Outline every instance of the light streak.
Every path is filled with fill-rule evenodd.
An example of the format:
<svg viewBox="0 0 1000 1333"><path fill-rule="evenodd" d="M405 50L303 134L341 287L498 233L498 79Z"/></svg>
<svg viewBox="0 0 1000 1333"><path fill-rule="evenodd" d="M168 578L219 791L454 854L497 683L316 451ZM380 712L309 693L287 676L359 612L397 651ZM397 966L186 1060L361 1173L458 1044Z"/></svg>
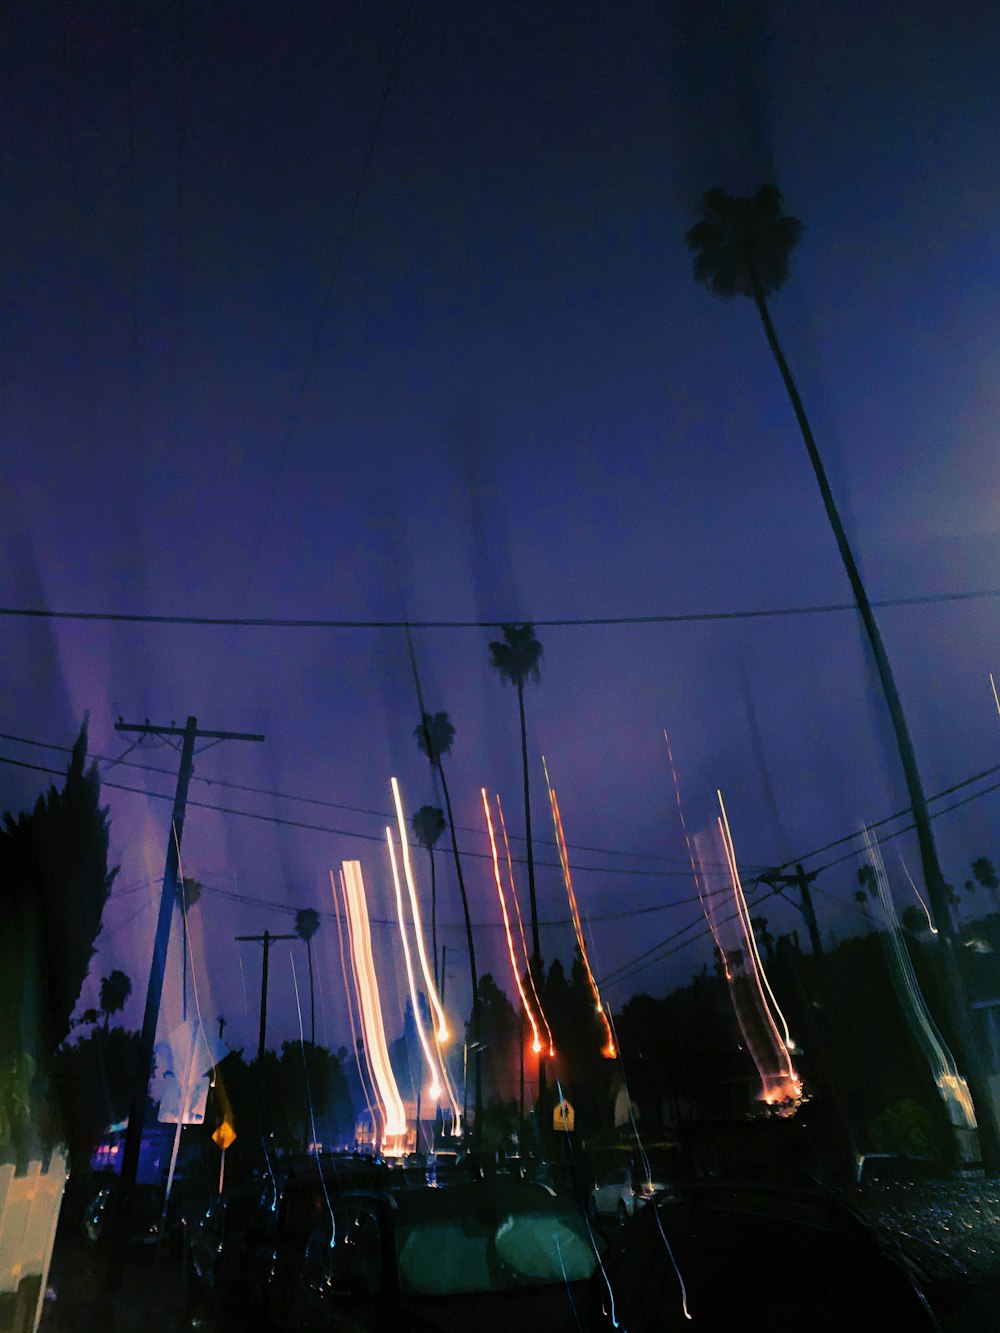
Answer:
<svg viewBox="0 0 1000 1333"><path fill-rule="evenodd" d="M343 865L345 898L348 912L349 931L358 986L359 1000L366 1049L369 1055L383 1111L385 1139L405 1136L407 1126L405 1112L392 1069L389 1057L377 978L372 951L368 911L360 861L345 861Z"/></svg>
<svg viewBox="0 0 1000 1333"><path fill-rule="evenodd" d="M514 947L514 943L502 882L494 829L487 792L485 788L481 788L481 795L490 843L495 881L502 913L509 958L516 987L533 1033L532 1049L537 1055L541 1050L541 1045L538 1025L530 1006L520 977Z"/></svg>
<svg viewBox="0 0 1000 1333"><path fill-rule="evenodd" d="M391 785L401 845L403 869L410 903L418 955L425 986L431 1008L437 1019L436 1040L439 1045L445 1044L449 1037L444 1011L435 986L427 960L422 930L422 926L412 867L404 814L397 778L391 777Z"/></svg>
<svg viewBox="0 0 1000 1333"><path fill-rule="evenodd" d="M901 852L897 850L901 866L907 879L925 914L930 932L936 935L939 933L937 927L935 926L928 907L909 871Z"/></svg>
<svg viewBox="0 0 1000 1333"><path fill-rule="evenodd" d="M607 1042L601 1053L606 1058L615 1059L617 1052L612 1031L588 957L575 893L573 888L564 833L556 795L550 781L546 763L543 755L543 765L550 801L560 860L578 946L595 1003L596 1011L603 1023L606 1032Z"/></svg>
<svg viewBox="0 0 1000 1333"><path fill-rule="evenodd" d="M707 902L697 864L691 838L688 831L681 798L679 779L677 772L667 729L663 728L678 814L701 907L725 971L727 980L731 980L725 952L722 946Z"/></svg>
<svg viewBox="0 0 1000 1333"><path fill-rule="evenodd" d="M977 1124L973 1103L965 1080L960 1073L941 1033L928 1009L915 974L910 956L903 939L880 850L869 829L865 827L864 834L869 861L874 869L878 901L885 929L878 932L885 949L891 975L905 1015L930 1067L933 1078L954 1126L975 1129Z"/></svg>
<svg viewBox="0 0 1000 1333"><path fill-rule="evenodd" d="M444 1091L437 1060L424 1026L414 972L409 942L407 936L401 882L391 827L386 825L386 835L397 907L397 914L408 984L416 1029L431 1079L428 1089L428 1097L436 1103Z"/></svg>
<svg viewBox="0 0 1000 1333"><path fill-rule="evenodd" d="M373 1144L377 1145L378 1133L377 1119L369 1091L369 1084L365 1079L358 1050L358 1035L355 1021L354 1004L356 999L360 1016L360 995L357 988L356 974L354 974L354 998L348 981L343 936L343 925L341 917L341 904L344 910L344 921L348 921L343 872L341 872L341 890L344 902L338 901L338 891L332 868L329 873L332 891L335 905L340 959L352 1035L352 1044L360 1082L372 1122ZM365 1058L372 1087L375 1081L371 1077L371 1068L365 1048ZM352 975L354 972L353 951L351 957Z"/></svg>
<svg viewBox="0 0 1000 1333"><path fill-rule="evenodd" d="M728 955L722 951L729 992L744 1044L755 1064L762 1084L758 1099L782 1114L793 1114L803 1096L802 1082L793 1062L790 1051L793 1045L784 1016L771 987L758 950L738 870L734 846L721 793L717 793L720 809L716 822L718 838L729 880L729 887L736 905L745 967L738 974L730 967ZM709 914L714 914L713 894L706 894ZM702 859L702 875L709 860L707 856ZM774 1014L780 1022L784 1035L779 1030Z"/></svg>
<svg viewBox="0 0 1000 1333"><path fill-rule="evenodd" d="M791 1038L786 1020L772 989L759 953L736 862L730 828L721 791L717 790L723 828L726 855L740 916L760 975L774 1008L781 1022L786 1050L790 1050L794 1045Z"/></svg>
<svg viewBox="0 0 1000 1333"><path fill-rule="evenodd" d="M989 673L989 678L994 699L998 714L1000 716L1000 697L998 697L997 689L992 672Z"/></svg>
<svg viewBox="0 0 1000 1333"><path fill-rule="evenodd" d="M519 905L514 877L513 864L500 796L497 792L495 796L504 844L511 898L515 909L528 979L537 1014L545 1030L548 1043L548 1057L555 1057L553 1036L545 1014L537 988L528 949L521 911ZM536 1054L540 1053L540 1049L535 1049Z"/></svg>

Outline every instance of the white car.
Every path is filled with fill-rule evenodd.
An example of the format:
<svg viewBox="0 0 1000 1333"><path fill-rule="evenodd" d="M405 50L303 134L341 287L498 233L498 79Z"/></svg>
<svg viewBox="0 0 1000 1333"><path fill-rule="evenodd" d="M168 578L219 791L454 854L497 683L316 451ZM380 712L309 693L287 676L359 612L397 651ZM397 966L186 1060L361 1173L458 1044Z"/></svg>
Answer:
<svg viewBox="0 0 1000 1333"><path fill-rule="evenodd" d="M597 1168L594 1187L589 1198L589 1210L592 1217L615 1217L621 1222L634 1215L637 1209L669 1187L665 1172L645 1156L637 1161L628 1162L620 1161L608 1163Z"/></svg>

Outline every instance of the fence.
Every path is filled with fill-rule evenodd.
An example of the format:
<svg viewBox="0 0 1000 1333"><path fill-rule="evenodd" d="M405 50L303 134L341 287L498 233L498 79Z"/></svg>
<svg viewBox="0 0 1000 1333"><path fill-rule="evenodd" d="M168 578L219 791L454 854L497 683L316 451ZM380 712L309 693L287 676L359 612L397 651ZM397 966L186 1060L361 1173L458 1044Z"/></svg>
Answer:
<svg viewBox="0 0 1000 1333"><path fill-rule="evenodd" d="M0 1164L0 1333L33 1333L38 1327L44 1299L54 1239L67 1173L65 1157L53 1152L47 1172L43 1172L41 1161L31 1161L24 1175L17 1175L13 1163Z"/></svg>

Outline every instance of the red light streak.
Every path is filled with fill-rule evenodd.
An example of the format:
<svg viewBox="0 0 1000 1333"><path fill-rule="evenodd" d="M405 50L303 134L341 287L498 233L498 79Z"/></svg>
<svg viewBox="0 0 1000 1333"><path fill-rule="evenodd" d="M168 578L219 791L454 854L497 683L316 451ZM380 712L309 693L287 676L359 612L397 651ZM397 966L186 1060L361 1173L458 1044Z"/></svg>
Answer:
<svg viewBox="0 0 1000 1333"><path fill-rule="evenodd" d="M481 787L481 795L490 843L495 882L500 903L509 958L516 987L533 1033L532 1049L537 1055L541 1050L541 1045L538 1026L527 999L521 980L515 955L514 945L501 877L497 848L489 802L486 789Z"/></svg>
<svg viewBox="0 0 1000 1333"><path fill-rule="evenodd" d="M498 792L495 797L503 837L511 897L515 909L528 979L534 1001L535 1010L545 1030L548 1043L548 1055L553 1058L555 1054L553 1037L538 993L532 968L515 884L512 859L500 796ZM538 1047L533 1047L535 1054L540 1054L540 1042Z"/></svg>
<svg viewBox="0 0 1000 1333"><path fill-rule="evenodd" d="M584 939L579 911L572 883L565 838L556 794L550 782L547 768L543 757L543 763L565 886L567 893L578 946L595 1003L596 1010L606 1030L607 1042L601 1053L607 1058L614 1059L617 1053L612 1031L589 960Z"/></svg>

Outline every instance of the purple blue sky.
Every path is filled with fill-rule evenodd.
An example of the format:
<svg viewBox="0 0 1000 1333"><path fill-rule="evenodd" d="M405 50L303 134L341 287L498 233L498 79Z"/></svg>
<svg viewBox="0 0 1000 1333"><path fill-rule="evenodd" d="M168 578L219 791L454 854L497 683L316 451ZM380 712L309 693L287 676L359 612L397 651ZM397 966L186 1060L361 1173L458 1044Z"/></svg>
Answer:
<svg viewBox="0 0 1000 1333"><path fill-rule="evenodd" d="M772 170L807 230L774 311L874 598L1000 588L997 315L1000 94L994 71L999 19L983 5L619 4L164 6L92 3L7 6L2 31L0 386L0 602L3 606L191 615L488 620L651 615L845 602L848 590L794 421L751 306L717 301L693 283L683 238L705 187L752 188ZM792 858L906 804L851 615L836 614L702 624L543 629L543 680L528 696L537 832L550 838L539 757L547 755L570 841L629 854L572 853L601 977L696 918L661 734L670 729L692 827L709 823L717 785L725 791L737 852L749 867ZM399 631L221 629L34 622L3 619L2 732L68 747L86 709L96 753L122 754L117 716L267 733L266 745L219 745L198 760L197 775L373 810L389 810L389 775L399 776L410 811L433 796L427 766L411 739L418 709ZM227 1017L235 1044L254 1044L260 952L245 946L246 1010L234 934L291 929L291 915L250 900L331 910L328 868L360 856L376 916L390 915L381 844L191 807L183 863L207 888L193 919L202 1007ZM1000 665L996 599L883 611L881 620L930 792L1000 761L1000 733L986 674ZM488 630L423 630L414 635L428 706L449 711L459 733L448 769L458 824L480 830L479 785L502 792L512 831L522 830L516 703L487 667ZM115 860L122 866L98 951L97 974L123 965L142 992L170 805L108 788ZM193 799L380 838L379 818L194 783ZM994 852L995 795L938 822L946 874L961 884L971 855ZM316 944L324 1041L347 1041L334 922L326 918ZM486 861L468 862L482 968L505 977L498 911ZM611 1002L683 981L710 956L705 937L610 989ZM818 907L825 932L857 929L852 862L821 875ZM468 1003L458 895L445 857L441 906L452 1002ZM539 869L545 955L571 958L572 936L558 870ZM288 956L275 954L271 1039L297 1033ZM45 777L0 763L0 805L19 809ZM119 766L107 780L169 793L172 778ZM0 756L59 766L60 755L3 740ZM394 930L375 928L386 977L401 970ZM145 744L128 759L174 769L175 752ZM800 925L791 909L769 905L772 930Z"/></svg>

